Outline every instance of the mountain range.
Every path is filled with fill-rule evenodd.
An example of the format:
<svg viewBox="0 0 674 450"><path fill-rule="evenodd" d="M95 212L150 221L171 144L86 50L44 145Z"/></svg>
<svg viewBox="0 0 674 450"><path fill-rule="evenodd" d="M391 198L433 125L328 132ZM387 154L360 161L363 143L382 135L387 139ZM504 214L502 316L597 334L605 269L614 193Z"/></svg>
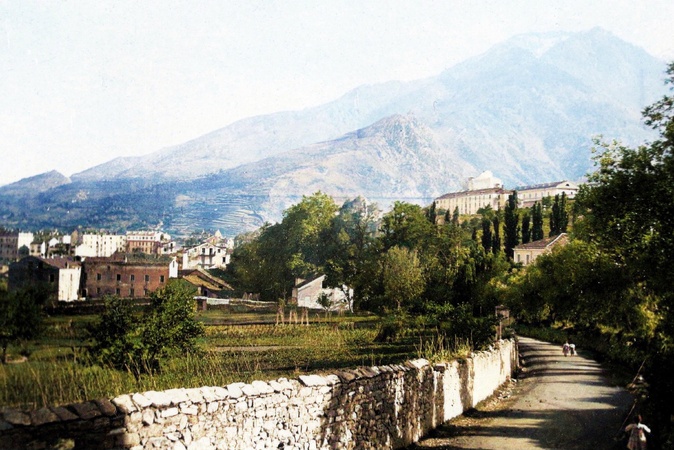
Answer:
<svg viewBox="0 0 674 450"><path fill-rule="evenodd" d="M642 123L640 111L663 94L665 62L599 28L579 33L530 34L513 37L486 52L427 79L361 86L333 101L317 107L247 118L182 144L139 157L118 158L67 178L54 171L0 187L0 224L21 229L92 227L115 230L160 227L179 236L201 229L220 229L225 235L234 235L280 219L285 208L319 189L341 201L361 195L385 208L397 199L426 205L439 195L461 189L467 178L489 169L509 187L568 179L579 180L592 169L591 150L593 137L602 136L635 146L654 136Z"/></svg>

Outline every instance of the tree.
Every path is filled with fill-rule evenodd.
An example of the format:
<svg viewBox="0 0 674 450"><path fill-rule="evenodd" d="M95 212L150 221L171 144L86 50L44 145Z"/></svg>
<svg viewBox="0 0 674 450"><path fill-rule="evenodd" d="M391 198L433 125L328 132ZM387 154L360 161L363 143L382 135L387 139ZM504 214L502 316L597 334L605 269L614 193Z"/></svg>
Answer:
<svg viewBox="0 0 674 450"><path fill-rule="evenodd" d="M540 240L544 238L543 223L543 215L541 203L535 202L532 208L532 223L531 240L534 241Z"/></svg>
<svg viewBox="0 0 674 450"><path fill-rule="evenodd" d="M427 216L430 223L434 225L436 224L437 220L436 202L434 201L429 207L427 211Z"/></svg>
<svg viewBox="0 0 674 450"><path fill-rule="evenodd" d="M42 330L43 314L43 307L46 303L48 298L47 292L43 290L31 288L13 292L0 291L0 346L2 350L1 363L7 364L7 351L10 344L15 344L24 340L34 339Z"/></svg>
<svg viewBox="0 0 674 450"><path fill-rule="evenodd" d="M568 218L566 194L562 192L561 197L559 194L555 195L550 218L550 229L549 236L555 236L567 232L568 222Z"/></svg>
<svg viewBox="0 0 674 450"><path fill-rule="evenodd" d="M322 237L322 242L326 256L325 271L327 278L327 285L341 289L355 310L359 310L362 304L371 294L370 280L372 280L376 271L376 258L379 252L379 243L375 240L376 226L376 220L379 214L379 210L375 204L369 204L361 197L347 202L341 207L338 215L333 218L331 227L325 231ZM353 298L349 298L351 292L353 292Z"/></svg>
<svg viewBox="0 0 674 450"><path fill-rule="evenodd" d="M114 297L106 299L105 308L98 321L89 328L94 343L91 347L91 354L102 364L108 364L118 369L129 370L137 376L144 372L155 372L160 370L160 361L167 356L198 352L197 339L203 335L203 325L195 319L194 289L179 280L171 280L167 285L151 294L151 302L147 310L136 316L127 301Z"/></svg>
<svg viewBox="0 0 674 450"><path fill-rule="evenodd" d="M486 252L491 251L493 240L491 229L492 221L486 217L483 217L481 222L482 228L482 233L481 242L482 246Z"/></svg>
<svg viewBox="0 0 674 450"><path fill-rule="evenodd" d="M387 251L382 260L382 274L384 290L386 297L394 302L396 312L401 313L404 309L408 309L417 300L424 290L425 285L422 268L416 251L401 247L395 246Z"/></svg>
<svg viewBox="0 0 674 450"><path fill-rule="evenodd" d="M404 202L397 202L393 204L393 209L383 217L381 228L381 241L383 245L383 251L387 251L395 246L404 247L411 249L422 249L427 242L428 238L435 233L435 227L429 222L420 206Z"/></svg>
<svg viewBox="0 0 674 450"><path fill-rule="evenodd" d="M128 301L115 296L104 298L104 309L96 323L88 329L95 343L89 349L99 363L106 364L119 369L130 369L129 364L134 351L136 338L135 334L137 322L133 314L132 304Z"/></svg>
<svg viewBox="0 0 674 450"><path fill-rule="evenodd" d="M520 230L519 226L518 205L517 193L515 190L508 198L504 211L504 236L505 240L504 245L506 257L511 260L514 258L514 247L519 244L519 240Z"/></svg>
<svg viewBox="0 0 674 450"><path fill-rule="evenodd" d="M460 215L458 205L454 210L452 216L452 223L454 226L458 226L459 224L459 219Z"/></svg>
<svg viewBox="0 0 674 450"><path fill-rule="evenodd" d="M596 243L600 250L611 257L613 265L621 270L631 284L622 293L622 303L629 303L640 310L649 312L654 332L633 337L632 346L642 348L647 357L646 374L656 395L651 396L660 412L662 426L671 427L669 420L674 402L674 384L671 375L674 370L674 292L671 282L674 265L674 199L674 96L668 95L643 110L645 123L659 133L659 139L635 148L629 148L615 141L609 143L596 141L595 158L596 169L588 178L590 185L585 189L580 190L577 199L580 225L577 234L584 239ZM674 62L668 65L666 83L674 84Z"/></svg>
<svg viewBox="0 0 674 450"><path fill-rule="evenodd" d="M178 280L172 280L165 286L151 293L151 302L149 310L145 316L140 329L143 361L149 368L159 369L159 359L174 354L194 353L198 351L197 340L204 332L203 325L196 320L196 305L194 299L194 288Z"/></svg>
<svg viewBox="0 0 674 450"><path fill-rule="evenodd" d="M493 227L494 228L492 240L492 245L491 249L493 254L496 255L501 252L501 248L500 225L500 219L499 214L495 214L492 219Z"/></svg>
<svg viewBox="0 0 674 450"><path fill-rule="evenodd" d="M522 217L522 224L521 228L522 236L522 244L530 243L531 239L531 217L529 211L525 211Z"/></svg>

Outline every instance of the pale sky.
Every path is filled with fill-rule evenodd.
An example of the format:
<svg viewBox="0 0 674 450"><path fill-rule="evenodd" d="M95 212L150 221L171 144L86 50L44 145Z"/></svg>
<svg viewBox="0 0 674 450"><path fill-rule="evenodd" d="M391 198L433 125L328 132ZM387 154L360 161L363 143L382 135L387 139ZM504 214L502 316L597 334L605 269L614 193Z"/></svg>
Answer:
<svg viewBox="0 0 674 450"><path fill-rule="evenodd" d="M434 75L514 35L530 32L589 30L597 25L667 61L674 60L674 0L440 0L240 1L135 1L52 1L0 0L0 185L54 169L68 176L119 156L141 155L193 139L249 116L310 107L333 100L356 86L394 80L412 80Z"/></svg>

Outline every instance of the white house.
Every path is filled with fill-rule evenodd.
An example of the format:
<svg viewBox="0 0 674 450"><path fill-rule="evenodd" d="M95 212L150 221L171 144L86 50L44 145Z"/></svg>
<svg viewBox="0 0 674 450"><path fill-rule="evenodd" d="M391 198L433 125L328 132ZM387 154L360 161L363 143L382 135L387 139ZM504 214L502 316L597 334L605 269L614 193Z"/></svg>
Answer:
<svg viewBox="0 0 674 450"><path fill-rule="evenodd" d="M295 286L292 291L292 297L298 307L302 307L312 309L325 309L318 301L321 294L327 295L331 305L329 309L333 311L343 310L352 308L350 301L353 295L353 290L348 288L348 298L343 289L324 287L326 276L322 275L308 280L297 279Z"/></svg>
<svg viewBox="0 0 674 450"><path fill-rule="evenodd" d="M206 242L187 249L183 249L182 264L182 270L198 268L210 269L217 268L226 268L230 261L230 254L227 247Z"/></svg>

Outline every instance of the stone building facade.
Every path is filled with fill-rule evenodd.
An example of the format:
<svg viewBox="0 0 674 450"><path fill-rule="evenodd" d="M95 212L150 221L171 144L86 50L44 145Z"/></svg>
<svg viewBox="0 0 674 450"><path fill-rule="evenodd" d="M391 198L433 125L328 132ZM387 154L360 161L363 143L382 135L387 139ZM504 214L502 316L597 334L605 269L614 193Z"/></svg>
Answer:
<svg viewBox="0 0 674 450"><path fill-rule="evenodd" d="M136 298L147 297L152 292L161 287L165 286L169 279L177 277L178 273L177 263L174 258L163 256L150 257L143 255L118 253L108 258L86 258L83 262L82 298L96 299L106 295L116 295L121 297Z"/></svg>

